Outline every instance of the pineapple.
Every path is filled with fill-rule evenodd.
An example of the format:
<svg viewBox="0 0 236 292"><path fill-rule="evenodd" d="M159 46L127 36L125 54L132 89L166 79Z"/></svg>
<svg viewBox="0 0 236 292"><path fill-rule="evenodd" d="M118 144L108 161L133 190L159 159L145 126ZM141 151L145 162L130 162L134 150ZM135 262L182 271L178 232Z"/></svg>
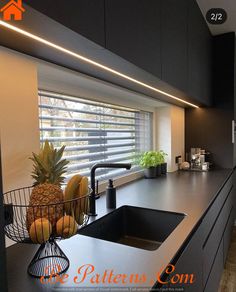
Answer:
<svg viewBox="0 0 236 292"><path fill-rule="evenodd" d="M30 198L29 207L27 211L27 215L26 222L28 231L32 223L36 220L40 218L45 218L49 220L53 228L55 227L56 223L63 215L63 192L61 188L61 184L65 181L63 175L66 171L66 166L69 162L65 159L62 159L63 151L64 153L65 146L64 146L58 150L54 148L47 140L44 145L41 149L39 154L32 153L33 156L30 158L33 162L33 167L32 178L35 180L33 189ZM58 204L54 205L47 206L50 204Z"/></svg>

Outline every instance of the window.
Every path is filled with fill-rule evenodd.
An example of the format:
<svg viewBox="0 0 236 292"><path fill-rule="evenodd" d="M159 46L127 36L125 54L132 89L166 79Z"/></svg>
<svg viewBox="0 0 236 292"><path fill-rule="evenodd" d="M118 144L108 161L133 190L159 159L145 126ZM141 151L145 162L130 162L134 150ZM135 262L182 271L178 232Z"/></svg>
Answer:
<svg viewBox="0 0 236 292"><path fill-rule="evenodd" d="M117 163L134 163L137 153L152 149L152 115L151 113L99 102L90 101L80 98L68 96L51 92L39 91L39 100L40 140L42 144L46 139L57 147L66 146L64 157L70 161L68 168L67 179L77 173L87 176L89 176L91 167L96 163L104 162ZM98 179L101 180L108 178L121 176L128 173L126 170L118 169L97 169L96 174ZM137 171L138 167L134 165L129 172Z"/></svg>

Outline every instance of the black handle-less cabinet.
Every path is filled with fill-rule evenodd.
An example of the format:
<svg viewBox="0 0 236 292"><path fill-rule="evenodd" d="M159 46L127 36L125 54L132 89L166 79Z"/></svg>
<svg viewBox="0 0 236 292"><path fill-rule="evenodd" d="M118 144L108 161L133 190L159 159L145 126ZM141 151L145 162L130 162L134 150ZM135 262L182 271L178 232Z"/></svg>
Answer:
<svg viewBox="0 0 236 292"><path fill-rule="evenodd" d="M161 11L161 56L162 54L161 64L162 70L161 79L188 94L193 99L205 105L211 105L212 101L212 37L206 22L196 1L194 0L182 0L178 1L172 0L162 0Z"/></svg>
<svg viewBox="0 0 236 292"><path fill-rule="evenodd" d="M38 11L44 14L67 27L80 34L104 47L105 47L105 36L104 13L104 0L72 0L68 1L62 0L52 0L48 1L30 0L24 0L25 4L27 4Z"/></svg>
<svg viewBox="0 0 236 292"><path fill-rule="evenodd" d="M211 105L211 75L212 71L211 62L211 35L205 20L196 1L197 0L148 0L73 0L69 1L59 0L42 1L34 0L24 0L24 2L40 12L107 49L133 64L185 93L195 101L204 105Z"/></svg>
<svg viewBox="0 0 236 292"><path fill-rule="evenodd" d="M191 235L182 252L177 255L177 259L173 260L175 266L175 270L169 278L166 285L162 288L184 289L184 291L195 292L208 292L217 291L218 289L224 266L225 259L226 259L233 226L233 199L234 195L233 176L232 174L224 185L207 211ZM178 274L174 280L178 279L185 279L186 283L183 281L179 283L171 282L171 276ZM191 284L191 275L193 275L193 280Z"/></svg>
<svg viewBox="0 0 236 292"><path fill-rule="evenodd" d="M105 0L106 30L106 48L111 51L134 64L158 77L161 77L161 0L127 0Z"/></svg>
<svg viewBox="0 0 236 292"><path fill-rule="evenodd" d="M196 1L194 0L190 0L188 3L188 94L193 98L201 102L206 105L211 105L212 99L212 37L210 33L209 29Z"/></svg>
<svg viewBox="0 0 236 292"><path fill-rule="evenodd" d="M184 92L188 92L188 0L163 0L161 7L161 43L162 51L161 49L162 61L162 79L168 83Z"/></svg>
<svg viewBox="0 0 236 292"><path fill-rule="evenodd" d="M202 278L202 272L203 274L202 268L203 256L201 246L203 238L202 235L202 229L200 226L195 232L190 241L186 245L184 250L179 258L176 263L173 263L175 270L167 279L162 281L169 282L161 287L167 291L173 291L177 290L182 291L183 289L187 292L198 292L203 291ZM174 276L178 274L180 276Z"/></svg>
<svg viewBox="0 0 236 292"><path fill-rule="evenodd" d="M147 1L143 0L113 0L115 1L105 0L106 11L105 16L106 21L105 25L106 29L106 48L118 55L189 95L192 99L205 105L211 105L212 75L212 53L211 49L212 41L212 37L205 20L196 1L194 0L151 0Z"/></svg>
<svg viewBox="0 0 236 292"><path fill-rule="evenodd" d="M200 103L207 105L211 105L212 83L212 37L205 20L196 1L194 0L181 0L177 1L173 0L162 0L161 17L161 33L162 71L161 78L168 83L184 92L188 93L189 96Z"/></svg>

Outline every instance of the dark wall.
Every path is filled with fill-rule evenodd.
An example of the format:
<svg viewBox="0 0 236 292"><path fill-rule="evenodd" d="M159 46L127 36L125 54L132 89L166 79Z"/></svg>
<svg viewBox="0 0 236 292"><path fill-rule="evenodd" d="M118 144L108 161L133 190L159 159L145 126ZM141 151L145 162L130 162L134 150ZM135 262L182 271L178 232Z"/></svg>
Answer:
<svg viewBox="0 0 236 292"><path fill-rule="evenodd" d="M230 168L234 166L234 145L232 142L232 121L234 118L234 72L235 40L235 33L229 33L213 37L213 106L210 108L190 109L186 109L186 130L185 134L186 152L192 147L200 147L213 153L213 159L216 165L223 167Z"/></svg>
<svg viewBox="0 0 236 292"><path fill-rule="evenodd" d="M202 108L198 109L185 109L185 147L186 151L189 151L191 147L199 147L206 150L210 151L213 155L213 160L216 165L227 168L233 168L233 148L231 130L231 123L233 118L231 109L209 108Z"/></svg>

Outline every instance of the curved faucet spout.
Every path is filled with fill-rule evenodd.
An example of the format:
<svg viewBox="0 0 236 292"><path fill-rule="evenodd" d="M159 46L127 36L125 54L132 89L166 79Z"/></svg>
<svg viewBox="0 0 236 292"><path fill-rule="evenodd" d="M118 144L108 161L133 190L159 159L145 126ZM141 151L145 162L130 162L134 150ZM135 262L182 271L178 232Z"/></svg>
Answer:
<svg viewBox="0 0 236 292"><path fill-rule="evenodd" d="M125 163L99 163L94 165L93 165L90 172L91 193L90 198L90 214L88 215L95 216L96 216L96 202L95 185L95 175L96 169L101 168L123 168L128 170L131 168L131 164Z"/></svg>

